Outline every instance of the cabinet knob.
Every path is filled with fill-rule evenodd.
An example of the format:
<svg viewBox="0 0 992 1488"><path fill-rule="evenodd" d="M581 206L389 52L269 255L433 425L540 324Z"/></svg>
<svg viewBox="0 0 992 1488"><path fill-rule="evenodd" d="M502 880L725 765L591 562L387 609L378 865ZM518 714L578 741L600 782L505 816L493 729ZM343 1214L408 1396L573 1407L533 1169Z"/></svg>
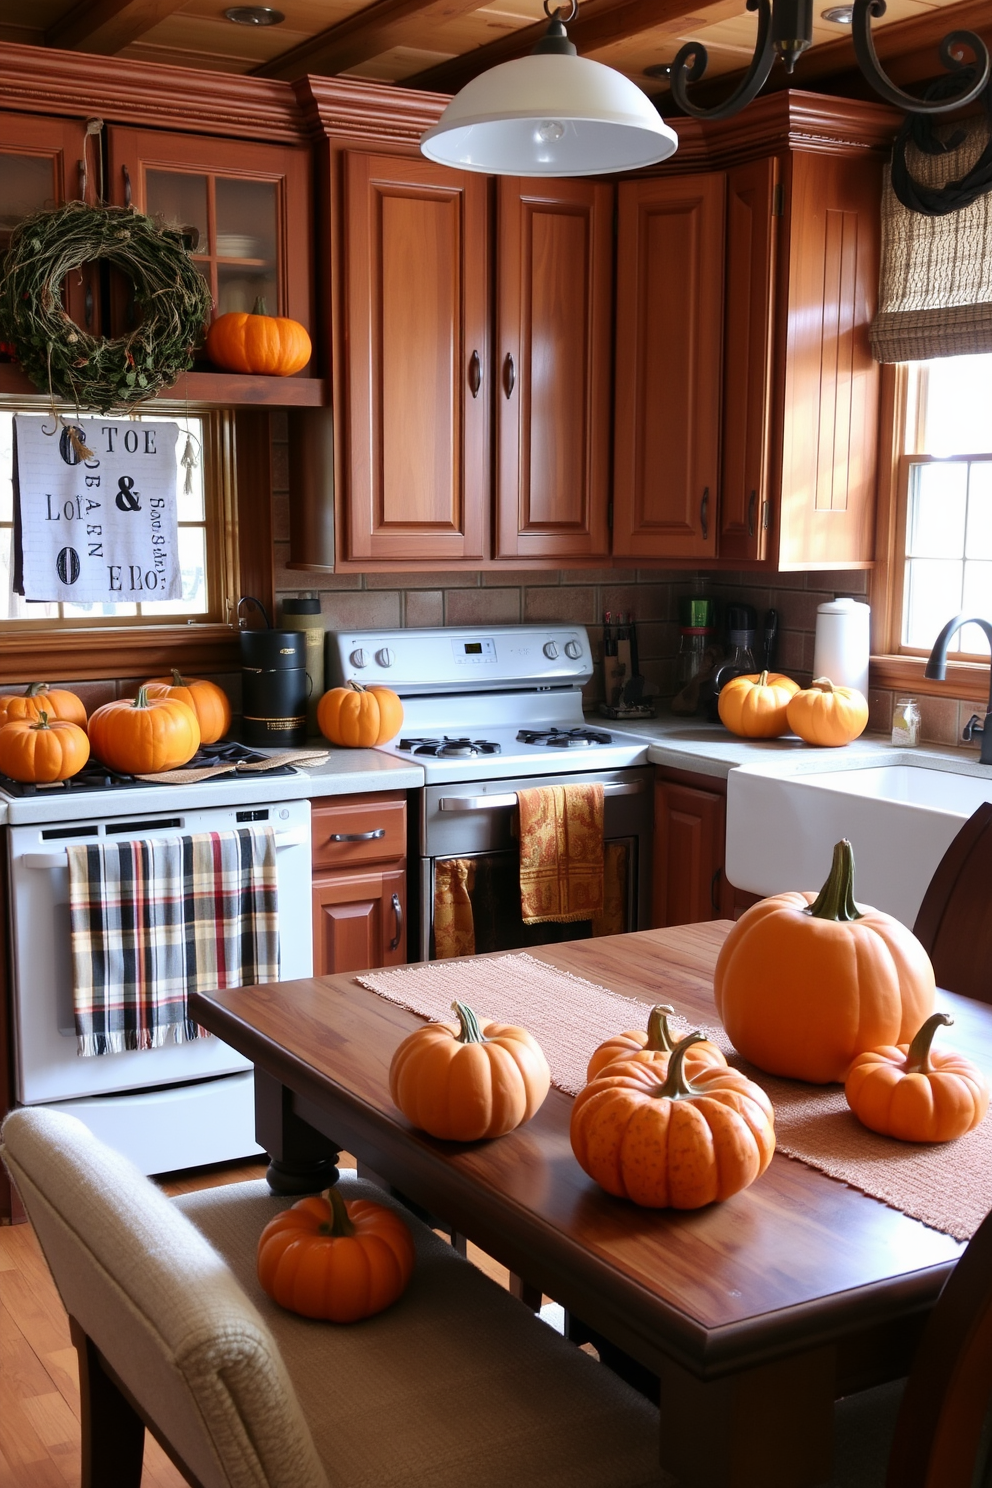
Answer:
<svg viewBox="0 0 992 1488"><path fill-rule="evenodd" d="M473 350L469 361L468 378L469 388L473 399L477 398L481 387L482 379L482 371L481 360L477 350Z"/></svg>
<svg viewBox="0 0 992 1488"><path fill-rule="evenodd" d="M565 649L566 655L571 659L576 659L580 657L582 653L582 647L580 643L574 640L566 642Z"/></svg>
<svg viewBox="0 0 992 1488"><path fill-rule="evenodd" d="M554 661L559 655L558 645L555 642L551 641L544 644L543 649L545 656Z"/></svg>
<svg viewBox="0 0 992 1488"><path fill-rule="evenodd" d="M375 659L380 666L387 668L391 666L395 659L395 653L388 647L382 648L376 652Z"/></svg>
<svg viewBox="0 0 992 1488"><path fill-rule="evenodd" d="M515 368L512 354L507 353L504 361L503 372L504 393L506 398L509 399L513 391L515 383Z"/></svg>
<svg viewBox="0 0 992 1488"><path fill-rule="evenodd" d="M350 662L357 668L361 669L367 667L369 660L368 654L363 648L358 648L350 653Z"/></svg>

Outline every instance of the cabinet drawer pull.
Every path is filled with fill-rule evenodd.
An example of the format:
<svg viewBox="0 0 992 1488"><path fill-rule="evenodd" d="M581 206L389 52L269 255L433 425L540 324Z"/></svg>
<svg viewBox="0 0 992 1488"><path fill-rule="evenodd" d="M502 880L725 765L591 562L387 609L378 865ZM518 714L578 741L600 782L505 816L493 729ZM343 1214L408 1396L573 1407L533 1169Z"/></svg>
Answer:
<svg viewBox="0 0 992 1488"><path fill-rule="evenodd" d="M122 167L122 173L124 185L124 202L125 206L130 207L132 203L132 190L130 176L128 168L125 163Z"/></svg>
<svg viewBox="0 0 992 1488"><path fill-rule="evenodd" d="M477 398L481 387L482 379L482 372L481 361L478 351L474 350L469 361L469 369L468 376L469 388L473 399Z"/></svg>
<svg viewBox="0 0 992 1488"><path fill-rule="evenodd" d="M386 834L385 829L380 827L366 832L354 833L331 833L328 839L333 842L364 842L384 838Z"/></svg>
<svg viewBox="0 0 992 1488"><path fill-rule="evenodd" d="M509 399L513 391L515 384L515 368L512 354L507 353L504 363L503 373L503 377L505 397Z"/></svg>
<svg viewBox="0 0 992 1488"><path fill-rule="evenodd" d="M756 490L752 490L749 497L747 523L747 534L749 538L755 536L755 529L756 507L757 495Z"/></svg>
<svg viewBox="0 0 992 1488"><path fill-rule="evenodd" d="M88 184L88 176L87 167L85 159L79 159L77 163L78 169L78 198L81 202L86 200Z"/></svg>
<svg viewBox="0 0 992 1488"><path fill-rule="evenodd" d="M389 950L393 951L398 948L402 934L403 928L403 913L401 904L397 894L393 893L391 903L395 918L396 931L395 935L389 944Z"/></svg>
<svg viewBox="0 0 992 1488"><path fill-rule="evenodd" d="M701 534L704 541L708 539L708 519L709 497L709 488L705 487L701 501L700 508L700 522Z"/></svg>

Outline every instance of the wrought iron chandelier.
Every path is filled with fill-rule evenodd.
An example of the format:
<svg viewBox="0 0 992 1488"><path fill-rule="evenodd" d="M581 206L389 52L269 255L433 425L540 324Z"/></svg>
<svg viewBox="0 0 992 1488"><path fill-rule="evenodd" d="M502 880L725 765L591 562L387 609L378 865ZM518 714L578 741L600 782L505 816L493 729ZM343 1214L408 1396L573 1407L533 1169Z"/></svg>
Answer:
<svg viewBox="0 0 992 1488"><path fill-rule="evenodd" d="M744 78L726 100L710 108L699 107L690 100L686 86L702 78L709 60L705 45L692 41L681 47L668 72L673 97L681 110L695 118L719 120L736 114L756 97L767 80L777 56L781 58L790 76L799 57L812 43L813 0L747 0L747 10L758 12L758 34L754 57ZM896 86L882 70L871 35L871 19L885 15L886 0L853 0L851 19L854 48L861 71L880 97L908 113L937 115L954 110L977 99L989 84L990 62L988 49L977 34L964 30L950 32L940 44L939 55L950 79L961 85L948 96L947 86L932 91L945 95L922 100ZM976 58L970 63L961 60L960 51L966 46Z"/></svg>

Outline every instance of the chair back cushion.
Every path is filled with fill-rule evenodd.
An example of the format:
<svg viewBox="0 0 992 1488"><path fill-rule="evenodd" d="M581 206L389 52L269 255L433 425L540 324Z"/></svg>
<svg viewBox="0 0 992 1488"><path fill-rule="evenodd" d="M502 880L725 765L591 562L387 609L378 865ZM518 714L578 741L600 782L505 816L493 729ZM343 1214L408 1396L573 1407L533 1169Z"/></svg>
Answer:
<svg viewBox="0 0 992 1488"><path fill-rule="evenodd" d="M290 1380L269 1329L220 1256L179 1210L129 1161L94 1137L82 1122L63 1113L27 1108L10 1113L2 1127L2 1154L38 1236L64 1304L205 1488L327 1488L327 1480Z"/></svg>

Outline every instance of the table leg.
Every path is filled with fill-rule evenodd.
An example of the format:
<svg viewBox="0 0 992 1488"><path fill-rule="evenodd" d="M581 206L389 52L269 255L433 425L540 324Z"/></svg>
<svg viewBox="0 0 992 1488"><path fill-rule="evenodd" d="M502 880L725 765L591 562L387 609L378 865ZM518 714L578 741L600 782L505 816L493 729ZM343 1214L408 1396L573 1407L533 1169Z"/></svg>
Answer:
<svg viewBox="0 0 992 1488"><path fill-rule="evenodd" d="M836 1363L836 1349L827 1347L705 1383L672 1362L663 1366L660 1382L661 1432L661 1464L689 1488L810 1488L828 1481L831 1474Z"/></svg>
<svg viewBox="0 0 992 1488"><path fill-rule="evenodd" d="M256 1139L270 1157L266 1178L271 1191L281 1195L300 1196L322 1191L338 1181L337 1159L340 1150L327 1138L297 1116L292 1107L292 1092L270 1075L256 1067L254 1074Z"/></svg>

